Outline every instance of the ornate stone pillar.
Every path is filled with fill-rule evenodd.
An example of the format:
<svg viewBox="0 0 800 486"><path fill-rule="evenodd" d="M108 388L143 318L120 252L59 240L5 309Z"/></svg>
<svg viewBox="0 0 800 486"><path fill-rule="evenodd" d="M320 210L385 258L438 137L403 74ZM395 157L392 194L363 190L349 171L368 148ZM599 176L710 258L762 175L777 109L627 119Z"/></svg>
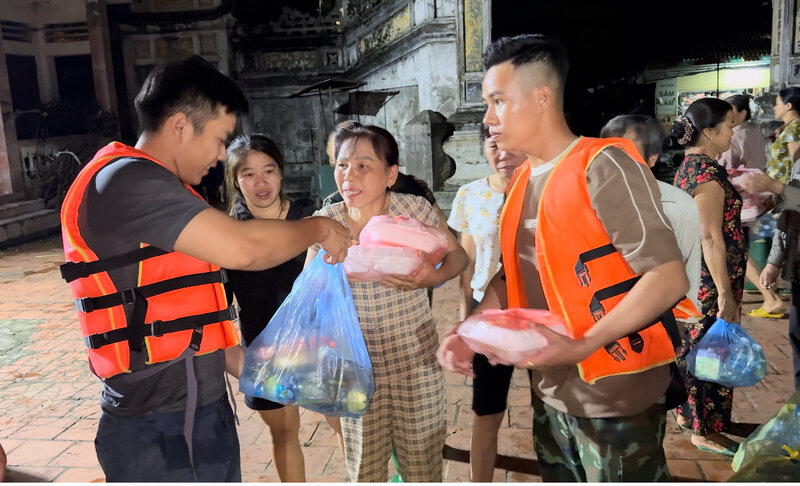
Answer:
<svg viewBox="0 0 800 486"><path fill-rule="evenodd" d="M24 192L24 183L17 141L12 101L5 53L1 39L0 41L0 201L5 196L15 192Z"/></svg>
<svg viewBox="0 0 800 486"><path fill-rule="evenodd" d="M415 175L426 182L432 191L437 191L442 188L445 180L452 176L455 170L455 163L451 157L445 153L442 147L443 143L453 132L453 127L442 114L431 110L424 110L414 117L405 127L406 173Z"/></svg>
<svg viewBox="0 0 800 486"><path fill-rule="evenodd" d="M89 43L92 62L95 92L98 105L104 110L117 114L118 110L112 63L108 24L105 0L87 0L87 20L89 35Z"/></svg>

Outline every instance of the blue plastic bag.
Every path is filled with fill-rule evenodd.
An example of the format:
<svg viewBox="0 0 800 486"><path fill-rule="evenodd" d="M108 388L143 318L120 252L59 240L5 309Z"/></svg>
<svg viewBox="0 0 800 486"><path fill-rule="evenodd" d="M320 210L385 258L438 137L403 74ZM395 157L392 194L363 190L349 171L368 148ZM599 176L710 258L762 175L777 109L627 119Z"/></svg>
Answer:
<svg viewBox="0 0 800 486"><path fill-rule="evenodd" d="M722 319L718 318L700 341L687 355L687 364L689 372L697 378L730 387L741 387L752 386L765 377L766 371L766 361L762 348L740 325L726 322Z"/></svg>
<svg viewBox="0 0 800 486"><path fill-rule="evenodd" d="M342 264L331 265L324 262L321 251L301 273L295 281L290 293L276 312L267 326L246 349L244 367L240 377L239 388L241 392L287 405L295 405L330 416L357 417L365 413L374 390L373 371L356 313L352 294Z"/></svg>

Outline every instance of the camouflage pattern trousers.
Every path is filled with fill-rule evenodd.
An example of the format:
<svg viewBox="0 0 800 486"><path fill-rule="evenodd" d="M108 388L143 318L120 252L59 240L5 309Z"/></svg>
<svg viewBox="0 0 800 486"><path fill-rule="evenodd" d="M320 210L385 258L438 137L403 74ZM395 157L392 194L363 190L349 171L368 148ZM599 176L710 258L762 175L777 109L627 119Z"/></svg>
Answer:
<svg viewBox="0 0 800 486"><path fill-rule="evenodd" d="M666 481L670 479L663 448L666 420L664 397L643 412L632 416L605 418L592 418L576 417L559 411L542 402L535 394L532 400L534 412L533 428L534 444L542 480L550 482L594 482L629 481L641 482Z"/></svg>

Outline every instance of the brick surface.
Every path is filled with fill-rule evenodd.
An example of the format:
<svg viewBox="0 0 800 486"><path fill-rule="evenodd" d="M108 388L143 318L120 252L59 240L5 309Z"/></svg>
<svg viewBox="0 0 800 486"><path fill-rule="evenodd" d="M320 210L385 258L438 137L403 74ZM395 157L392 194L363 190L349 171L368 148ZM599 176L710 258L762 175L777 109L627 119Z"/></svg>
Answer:
<svg viewBox="0 0 800 486"><path fill-rule="evenodd" d="M78 468L76 467L67 469L55 479L55 482L82 483L95 482L105 482L105 477L103 471L98 468L94 469L84 468Z"/></svg>
<svg viewBox="0 0 800 486"><path fill-rule="evenodd" d="M100 382L89 371L68 286L61 281L57 267L63 261L58 238L50 238L0 251L0 394L0 442L7 452L9 463L8 481L98 482L105 478L96 461L93 443L99 415ZM761 343L768 360L768 376L754 387L735 390L733 418L743 430L750 430L775 414L792 393L791 351L787 337L787 320L752 319L745 313L759 305L758 295L746 295L742 326ZM495 481L539 482L532 445L529 379L523 370L515 370L509 395L509 410L499 434L499 452ZM467 481L469 477L468 456L472 428L471 379L446 372L448 431L445 470L445 481ZM342 482L347 476L336 436L320 414L301 409L300 441L304 449L308 482ZM665 447L669 467L675 481L724 481L732 474L729 458L699 451L689 442L690 434L677 428L672 411L668 415ZM236 393L244 482L276 482L269 431L258 415L244 406L242 394ZM449 330L457 320L457 282L452 280L434 291L434 311L440 336ZM238 390L238 383L232 379L233 390ZM386 469L395 471L390 462Z"/></svg>

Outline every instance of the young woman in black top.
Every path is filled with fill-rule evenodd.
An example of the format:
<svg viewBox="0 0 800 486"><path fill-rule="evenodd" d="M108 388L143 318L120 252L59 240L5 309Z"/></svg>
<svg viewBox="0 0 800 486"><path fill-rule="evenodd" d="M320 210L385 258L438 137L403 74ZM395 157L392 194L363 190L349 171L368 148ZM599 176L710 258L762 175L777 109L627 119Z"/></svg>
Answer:
<svg viewBox="0 0 800 486"><path fill-rule="evenodd" d="M230 214L241 221L255 218L295 220L310 216L315 210L314 204L310 199L304 198L290 201L284 194L282 187L284 160L276 144L266 136L259 134L239 136L228 146L225 181ZM261 271L228 270L229 281L226 286L229 302L234 294L239 307L239 320L243 344L247 347L266 326L275 312L289 293L294 281L303 268L306 251L296 257L276 267ZM245 396L246 405L259 413L270 429L273 443L274 462L281 481L305 481L304 459L298 436L300 423L298 406L286 406L257 397ZM243 359L240 351L237 359Z"/></svg>

